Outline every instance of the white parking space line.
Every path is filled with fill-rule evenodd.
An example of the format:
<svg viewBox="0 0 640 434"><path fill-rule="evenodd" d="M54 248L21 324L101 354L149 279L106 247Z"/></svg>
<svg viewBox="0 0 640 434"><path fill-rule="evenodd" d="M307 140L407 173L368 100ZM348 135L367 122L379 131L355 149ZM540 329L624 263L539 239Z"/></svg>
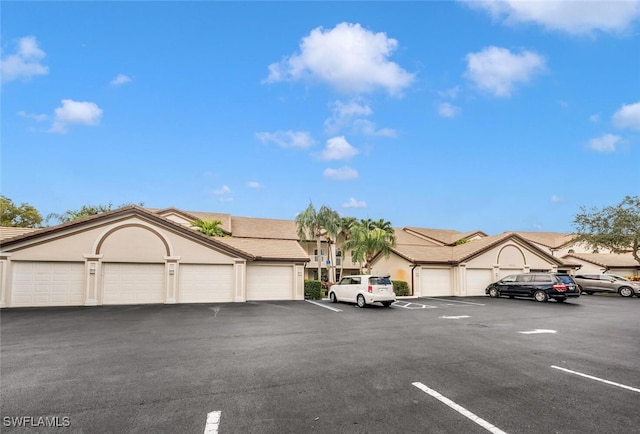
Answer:
<svg viewBox="0 0 640 434"><path fill-rule="evenodd" d="M460 315L458 316L440 316L441 319L460 319L469 318L472 316L466 315Z"/></svg>
<svg viewBox="0 0 640 434"><path fill-rule="evenodd" d="M419 382L414 382L413 385L431 396L437 399L443 403L487 430L488 431L494 434L506 434L505 432L471 412L432 389Z"/></svg>
<svg viewBox="0 0 640 434"><path fill-rule="evenodd" d="M305 300L306 302L331 310L335 312L342 312L342 310L340 309L335 308L319 302L317 302L310 300Z"/></svg>
<svg viewBox="0 0 640 434"><path fill-rule="evenodd" d="M593 376L564 368L553 365L551 365L551 369L552 368L583 377L618 387L635 392L640 393L640 389L622 384L603 379Z"/></svg>
<svg viewBox="0 0 640 434"><path fill-rule="evenodd" d="M420 303L416 303L403 301L397 301L391 305L393 306L391 307L395 307L407 309L414 309L437 308L437 306L425 305Z"/></svg>
<svg viewBox="0 0 640 434"><path fill-rule="evenodd" d="M221 414L221 411L215 411L208 413L205 427L204 434L217 434L219 426Z"/></svg>
<svg viewBox="0 0 640 434"><path fill-rule="evenodd" d="M556 330L546 329L533 329L535 330L524 331L520 331L517 333L524 334L554 334L558 332Z"/></svg>
<svg viewBox="0 0 640 434"><path fill-rule="evenodd" d="M430 299L434 300L443 301L454 303L459 303L464 304L481 306L485 306L485 304L470 302L461 301L455 300L443 299L431 297L419 297L422 298Z"/></svg>

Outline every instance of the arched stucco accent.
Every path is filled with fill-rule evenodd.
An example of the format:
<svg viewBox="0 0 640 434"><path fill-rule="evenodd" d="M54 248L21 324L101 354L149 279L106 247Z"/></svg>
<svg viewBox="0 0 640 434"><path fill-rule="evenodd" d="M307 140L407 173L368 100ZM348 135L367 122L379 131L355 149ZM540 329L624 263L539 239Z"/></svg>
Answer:
<svg viewBox="0 0 640 434"><path fill-rule="evenodd" d="M527 263L525 254L519 246L513 244L509 244L504 246L499 250L496 263L500 265L501 268L505 268L505 265L508 268L517 268L525 266ZM522 261L516 264L520 260Z"/></svg>
<svg viewBox="0 0 640 434"><path fill-rule="evenodd" d="M99 237L97 239L93 249L93 254L97 255L101 254L101 249L103 244L109 236L121 229L130 228L135 227L147 230L155 235L160 239L163 244L165 248L165 252L166 256L173 256L173 251L171 244L167 238L153 227L144 224L138 223L127 223L116 227L108 229Z"/></svg>

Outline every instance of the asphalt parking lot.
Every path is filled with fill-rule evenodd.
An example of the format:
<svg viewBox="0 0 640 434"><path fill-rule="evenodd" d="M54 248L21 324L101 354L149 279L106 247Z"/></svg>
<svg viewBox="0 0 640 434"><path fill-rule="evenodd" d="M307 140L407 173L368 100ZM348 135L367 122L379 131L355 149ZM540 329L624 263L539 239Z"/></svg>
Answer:
<svg viewBox="0 0 640 434"><path fill-rule="evenodd" d="M1 311L1 432L109 433L114 432L191 433L487 433L640 433L640 298L584 296L566 303L511 299L469 298L406 299L389 308L374 305L361 310L353 305L294 301L227 304L25 309L13 309Z"/></svg>

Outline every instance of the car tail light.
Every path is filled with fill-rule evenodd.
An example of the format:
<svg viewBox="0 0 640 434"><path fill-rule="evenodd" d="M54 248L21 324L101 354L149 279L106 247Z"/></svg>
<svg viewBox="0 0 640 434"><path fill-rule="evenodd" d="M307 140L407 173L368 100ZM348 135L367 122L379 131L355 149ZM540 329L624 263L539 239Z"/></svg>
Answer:
<svg viewBox="0 0 640 434"><path fill-rule="evenodd" d="M372 285L368 285L368 292L371 293L373 292L373 288Z"/></svg>
<svg viewBox="0 0 640 434"><path fill-rule="evenodd" d="M553 285L553 289L557 291L565 291L567 290L567 286L563 284L559 285Z"/></svg>

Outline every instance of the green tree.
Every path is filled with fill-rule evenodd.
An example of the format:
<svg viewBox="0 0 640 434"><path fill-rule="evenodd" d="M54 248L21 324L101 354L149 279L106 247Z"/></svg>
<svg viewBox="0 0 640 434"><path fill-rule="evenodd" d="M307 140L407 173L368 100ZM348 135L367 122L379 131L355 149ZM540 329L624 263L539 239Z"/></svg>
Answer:
<svg viewBox="0 0 640 434"><path fill-rule="evenodd" d="M10 199L0 194L0 226L17 227L41 227L43 219L41 215L37 209L28 203L23 203L18 206Z"/></svg>
<svg viewBox="0 0 640 434"><path fill-rule="evenodd" d="M351 230L356 223L357 219L353 217L343 217L339 219L338 235L344 235L344 241L348 241L351 237ZM343 243L340 248L342 255L342 260L340 266L340 276L343 276L344 263L345 255L344 242Z"/></svg>
<svg viewBox="0 0 640 434"><path fill-rule="evenodd" d="M316 250L319 257L321 250L321 241L323 236L326 236L329 242L337 237L339 214L329 207L324 205L317 211L312 202L310 201L308 207L296 216L295 220L297 228L297 234L300 240L307 241L316 240ZM317 266L318 277L320 280L321 272L321 261L318 257Z"/></svg>
<svg viewBox="0 0 640 434"><path fill-rule="evenodd" d="M626 196L620 203L614 206L608 206L601 208L592 208L588 211L585 207L581 207L580 212L574 218L575 236L574 241L584 243L596 252L600 249L604 248L616 253L631 252L635 260L640 264L640 196Z"/></svg>
<svg viewBox="0 0 640 434"><path fill-rule="evenodd" d="M390 254L392 249L395 244L395 235L391 226L386 230L371 224L371 219L363 220L356 223L351 230L351 238L344 243L343 248L352 251L352 255L353 261L361 264L362 268L370 272L371 268L371 262L376 255L382 254L387 258Z"/></svg>
<svg viewBox="0 0 640 434"><path fill-rule="evenodd" d="M112 201L105 205L83 205L80 209L74 210L68 210L61 214L53 213L49 214L46 218L47 222L53 219L58 221L60 223L66 223L90 216L110 211L119 208L132 205L144 206L143 201L137 204L129 203L122 204L115 208L113 206Z"/></svg>
<svg viewBox="0 0 640 434"><path fill-rule="evenodd" d="M217 237L223 237L227 236L227 235L221 226L223 221L217 220L195 220L192 224L192 226L196 227L198 231L208 236Z"/></svg>

